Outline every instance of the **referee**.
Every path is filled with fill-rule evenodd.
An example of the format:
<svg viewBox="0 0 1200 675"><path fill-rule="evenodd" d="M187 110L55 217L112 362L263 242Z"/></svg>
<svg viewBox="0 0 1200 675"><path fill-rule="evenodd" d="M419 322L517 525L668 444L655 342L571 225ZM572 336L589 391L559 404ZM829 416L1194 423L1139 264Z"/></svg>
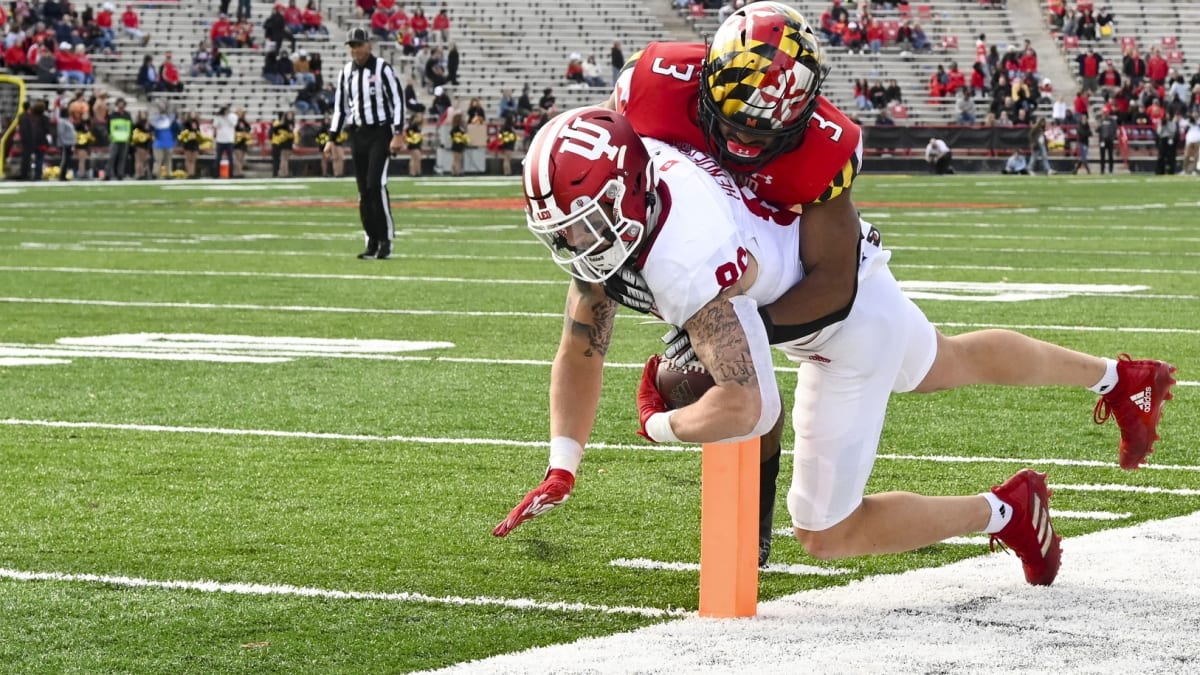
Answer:
<svg viewBox="0 0 1200 675"><path fill-rule="evenodd" d="M333 113L330 123L330 140L323 148L324 156L331 158L334 152L333 140L344 128L349 130L351 150L359 194L359 210L368 248L357 257L366 260L391 258L394 227L388 193L386 187L390 154L397 154L405 145L404 104L398 79L391 65L372 54L369 34L365 28L353 28L346 39L351 59L342 70L337 82Z"/></svg>

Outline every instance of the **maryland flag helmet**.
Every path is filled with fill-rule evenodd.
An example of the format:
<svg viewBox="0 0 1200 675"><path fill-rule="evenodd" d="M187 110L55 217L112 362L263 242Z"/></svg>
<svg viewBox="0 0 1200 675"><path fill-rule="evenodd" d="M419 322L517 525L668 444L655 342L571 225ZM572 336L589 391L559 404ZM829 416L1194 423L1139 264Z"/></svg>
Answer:
<svg viewBox="0 0 1200 675"><path fill-rule="evenodd" d="M819 41L809 24L796 10L780 2L752 2L730 15L715 33L703 64L698 111L700 126L706 137L710 153L719 158L728 169L753 171L798 145L818 104L818 95L830 68L824 64Z"/></svg>

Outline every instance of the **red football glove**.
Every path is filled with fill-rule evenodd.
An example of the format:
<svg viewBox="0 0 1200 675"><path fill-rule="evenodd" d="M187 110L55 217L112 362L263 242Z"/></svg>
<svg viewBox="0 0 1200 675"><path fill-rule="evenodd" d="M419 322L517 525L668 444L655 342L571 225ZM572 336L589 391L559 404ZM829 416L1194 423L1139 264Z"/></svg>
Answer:
<svg viewBox="0 0 1200 675"><path fill-rule="evenodd" d="M566 501L573 488L575 477L566 469L550 469L542 483L529 493L525 497L493 531L493 536L504 537L522 523L544 513Z"/></svg>
<svg viewBox="0 0 1200 675"><path fill-rule="evenodd" d="M652 442L657 443L646 431L647 420L654 414L669 411L656 383L657 373L661 357L657 354L653 354L648 360L644 368L638 391L637 399L641 426L637 433Z"/></svg>

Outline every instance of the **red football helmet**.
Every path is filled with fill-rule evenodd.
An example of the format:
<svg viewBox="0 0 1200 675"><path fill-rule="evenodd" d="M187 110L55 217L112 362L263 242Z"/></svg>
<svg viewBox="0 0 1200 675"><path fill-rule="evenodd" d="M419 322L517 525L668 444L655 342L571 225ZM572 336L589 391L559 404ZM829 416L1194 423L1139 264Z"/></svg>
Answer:
<svg viewBox="0 0 1200 675"><path fill-rule="evenodd" d="M523 178L528 228L549 248L556 263L574 277L592 283L603 283L638 250L656 216L653 171L647 149L626 118L618 113L598 107L586 107L567 111L550 120L535 136L524 161Z"/></svg>

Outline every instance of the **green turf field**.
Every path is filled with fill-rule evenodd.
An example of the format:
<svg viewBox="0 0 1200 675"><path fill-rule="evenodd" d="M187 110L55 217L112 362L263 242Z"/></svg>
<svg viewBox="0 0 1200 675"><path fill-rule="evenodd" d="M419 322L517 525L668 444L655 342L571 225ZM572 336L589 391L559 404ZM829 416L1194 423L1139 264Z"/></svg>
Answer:
<svg viewBox="0 0 1200 675"><path fill-rule="evenodd" d="M351 181L0 185L0 672L395 672L417 670L646 625L697 608L698 572L614 567L616 559L699 562L699 455L695 448L656 449L638 438L634 395L641 365L665 329L625 310L618 317L596 432L570 503L499 540L489 532L540 478L546 462L548 366L557 346L566 279L523 226L516 181L398 180L390 184L399 231L393 260L365 262ZM896 275L945 333L1004 326L1090 353L1163 358L1179 366L1176 398L1166 409L1152 469L1126 473L1116 468L1118 429L1090 421L1095 397L1085 390L984 388L893 397L870 492L901 489L933 494L976 494L1025 465L1050 472L1059 532L1067 536L1200 510L1200 403L1200 189L1187 178L958 177L863 176L853 190L864 216L882 230ZM820 563L780 536L772 562L825 568L829 574L763 573L762 598L986 554L980 539L905 554ZM790 460L785 456L776 523L783 527ZM784 371L785 410L791 406L790 375Z"/></svg>

